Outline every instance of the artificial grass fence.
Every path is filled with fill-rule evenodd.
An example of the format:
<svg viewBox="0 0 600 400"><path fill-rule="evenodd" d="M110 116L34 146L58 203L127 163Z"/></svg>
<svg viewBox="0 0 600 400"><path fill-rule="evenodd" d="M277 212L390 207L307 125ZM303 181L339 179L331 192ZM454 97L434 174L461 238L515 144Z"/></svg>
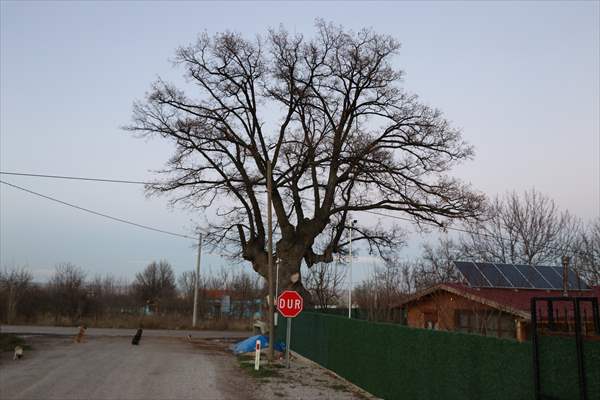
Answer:
<svg viewBox="0 0 600 400"><path fill-rule="evenodd" d="M407 400L414 399L472 399L483 400L534 399L531 346L531 342L519 343L513 340L476 335L411 328L395 324L376 323L319 313L304 312L292 321L292 350L318 363L377 396L382 398ZM550 345L540 345L543 362L541 369L541 378L545 394L558 394L561 399L579 399L576 363L571 362L576 358L574 340L552 337ZM589 399L600 398L600 388L594 383L600 375L600 342L585 343L585 353L587 369ZM285 340L286 319L280 317L277 329L277 340Z"/></svg>

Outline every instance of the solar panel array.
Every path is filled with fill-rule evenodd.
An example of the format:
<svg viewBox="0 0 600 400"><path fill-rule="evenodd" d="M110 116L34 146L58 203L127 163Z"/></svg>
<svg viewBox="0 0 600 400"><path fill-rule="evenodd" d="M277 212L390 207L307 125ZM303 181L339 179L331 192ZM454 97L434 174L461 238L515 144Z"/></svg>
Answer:
<svg viewBox="0 0 600 400"><path fill-rule="evenodd" d="M517 265L509 264L487 263L454 261L456 267L471 287L488 288L542 289L555 290L563 290L563 272L562 267L550 266ZM568 290L588 290L591 288L573 271L569 269L568 276Z"/></svg>

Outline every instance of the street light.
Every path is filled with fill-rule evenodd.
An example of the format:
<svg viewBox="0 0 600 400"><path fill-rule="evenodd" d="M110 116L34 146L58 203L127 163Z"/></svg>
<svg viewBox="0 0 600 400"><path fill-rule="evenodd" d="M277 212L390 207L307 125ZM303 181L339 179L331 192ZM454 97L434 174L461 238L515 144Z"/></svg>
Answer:
<svg viewBox="0 0 600 400"><path fill-rule="evenodd" d="M352 303L352 265L353 261L352 252L352 231L354 227L357 222L357 220L352 220L350 228L349 237L349 249L350 265L349 274L348 297L348 318L350 319L351 317Z"/></svg>

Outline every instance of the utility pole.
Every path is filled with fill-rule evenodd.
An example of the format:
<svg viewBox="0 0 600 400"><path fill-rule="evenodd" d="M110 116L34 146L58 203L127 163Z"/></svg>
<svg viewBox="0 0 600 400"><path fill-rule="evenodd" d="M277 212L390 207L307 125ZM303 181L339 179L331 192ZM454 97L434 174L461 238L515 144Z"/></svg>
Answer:
<svg viewBox="0 0 600 400"><path fill-rule="evenodd" d="M357 221L358 220L353 220L351 223L349 235L349 251L350 263L349 274L348 297L348 318L351 319L352 303L352 270L353 265L352 246L352 232Z"/></svg>
<svg viewBox="0 0 600 400"><path fill-rule="evenodd" d="M269 345L268 358L269 362L273 362L274 356L274 300L273 270L272 259L272 253L273 249L272 242L272 169L271 161L267 159L267 193L268 199L267 203L268 207L267 217L268 221L268 284L269 288L268 305L269 341Z"/></svg>
<svg viewBox="0 0 600 400"><path fill-rule="evenodd" d="M197 324L197 317L198 299L199 277L201 257L201 251L203 235L199 231L198 250L197 256L196 269L194 283L194 296L193 317L192 326L195 328Z"/></svg>

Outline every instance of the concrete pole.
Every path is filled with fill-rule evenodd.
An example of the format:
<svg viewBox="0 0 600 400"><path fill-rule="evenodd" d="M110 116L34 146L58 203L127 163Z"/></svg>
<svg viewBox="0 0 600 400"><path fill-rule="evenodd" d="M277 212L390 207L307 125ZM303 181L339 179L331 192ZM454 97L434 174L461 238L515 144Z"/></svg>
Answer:
<svg viewBox="0 0 600 400"><path fill-rule="evenodd" d="M352 223L350 230L349 235L350 233L349 244L349 251L350 263L349 274L348 295L348 316L349 320L351 318L352 304L352 269L353 265L352 248L352 235L353 225Z"/></svg>
<svg viewBox="0 0 600 400"><path fill-rule="evenodd" d="M268 232L268 271L269 299L268 305L269 341L268 359L271 363L274 358L274 300L273 270L272 255L273 250L272 241L272 177L271 162L267 160L267 188L268 200L267 204Z"/></svg>
<svg viewBox="0 0 600 400"><path fill-rule="evenodd" d="M201 254L202 240L203 238L202 233L199 233L198 250L197 256L196 269L194 283L194 296L193 317L192 326L195 328L197 325L197 315L198 301L199 275L200 270Z"/></svg>

